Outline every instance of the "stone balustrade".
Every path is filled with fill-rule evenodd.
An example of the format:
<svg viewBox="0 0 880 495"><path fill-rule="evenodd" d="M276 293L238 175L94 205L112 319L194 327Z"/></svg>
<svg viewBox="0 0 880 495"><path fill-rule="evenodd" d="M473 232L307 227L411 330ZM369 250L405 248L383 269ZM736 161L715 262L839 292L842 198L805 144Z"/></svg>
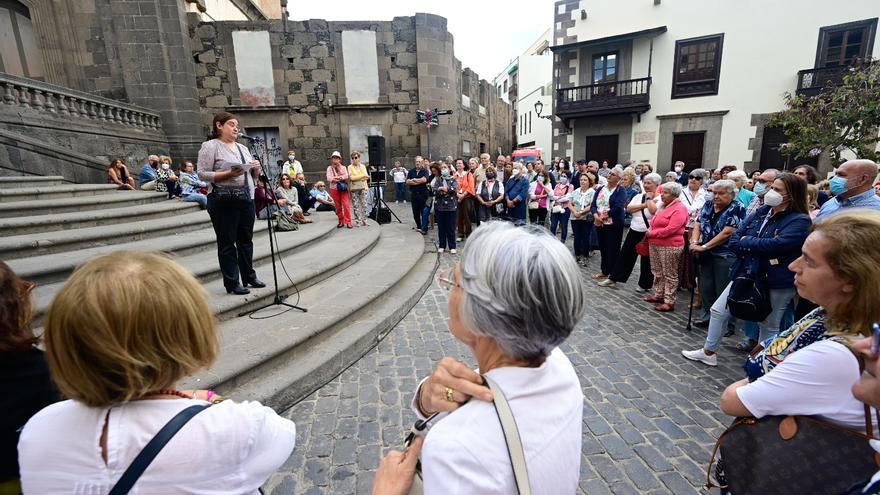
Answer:
<svg viewBox="0 0 880 495"><path fill-rule="evenodd" d="M159 114L132 105L74 90L42 82L0 73L0 91L2 91L2 105L16 106L56 115L60 117L72 117L89 120L98 123L115 123L140 129L160 131L163 126Z"/></svg>

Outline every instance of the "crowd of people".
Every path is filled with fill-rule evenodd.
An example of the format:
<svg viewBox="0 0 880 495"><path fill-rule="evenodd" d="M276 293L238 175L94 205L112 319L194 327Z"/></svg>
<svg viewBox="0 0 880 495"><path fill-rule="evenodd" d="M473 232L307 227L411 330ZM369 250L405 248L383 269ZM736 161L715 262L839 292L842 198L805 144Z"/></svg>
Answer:
<svg viewBox="0 0 880 495"><path fill-rule="evenodd" d="M410 171L398 164L392 171L397 202L410 201L416 230L425 235L435 225L439 251L455 255L453 268L438 275L438 281L448 292L450 334L469 349L479 371L447 356L415 388L410 406L420 420L404 452L391 452L378 465L373 494L407 494L416 483L431 491L516 493L524 462L531 487L542 493L574 493L580 477L584 395L575 368L560 347L579 323L587 306L584 283L619 291L640 262L637 290L659 312L675 311L681 289L691 290L692 310L700 309L695 325L708 331L700 349L682 351L683 358L716 366L722 338L741 330L744 378L729 385L719 399L721 411L733 417L812 416L844 429L864 433L880 426L865 417L866 406L880 407L880 326L876 291L880 268L880 194L877 164L867 160L847 160L823 184L813 166L799 165L792 172L764 169L749 176L732 166L687 171L680 161L662 179L649 163L614 165L592 161L526 163L484 154L477 159L428 161L418 156ZM210 390L179 390L175 385L193 372L210 367L220 350L217 329L205 290L189 272L162 254L116 253L92 260L76 270L50 304L39 338L30 327L33 283L21 279L0 260L0 368L13 404L1 413L3 459L0 486L7 493L106 493L123 482L147 442L168 424L191 422L134 482L145 493L255 493L295 448L295 424L256 402L226 400ZM253 220L285 207L302 222L310 208L336 211L339 228L364 225L370 176L354 151L348 167L334 151L325 178L310 189L292 159L276 189L260 193L260 164L236 141L238 119L224 112L214 117L211 138L202 145L195 174L191 162L171 173L169 158L151 156L140 186L167 191L190 184L204 197L217 235L218 256L227 292L239 294L262 285L252 267ZM115 160L107 174L121 188L135 188L123 161ZM880 473L866 477L848 493L880 494ZM597 250L601 262L583 276ZM570 222L573 248L566 245Z"/></svg>

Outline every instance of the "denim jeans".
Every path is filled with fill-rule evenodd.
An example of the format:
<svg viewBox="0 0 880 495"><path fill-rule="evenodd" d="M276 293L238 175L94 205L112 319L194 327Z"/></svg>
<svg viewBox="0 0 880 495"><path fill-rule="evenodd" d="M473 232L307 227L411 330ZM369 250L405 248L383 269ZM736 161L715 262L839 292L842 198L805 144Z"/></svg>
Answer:
<svg viewBox="0 0 880 495"><path fill-rule="evenodd" d="M184 202L197 202L203 209L207 208L207 196L203 194L199 193L191 193L182 198Z"/></svg>
<svg viewBox="0 0 880 495"><path fill-rule="evenodd" d="M730 269L736 259L732 254L728 256L718 256L711 253L701 253L699 261L699 288L702 298L702 304L703 310L701 319L706 320L710 320L710 308L729 283L730 277L729 275Z"/></svg>
<svg viewBox="0 0 880 495"><path fill-rule="evenodd" d="M438 245L440 249L446 249L444 248L455 249L456 247L456 227L455 223L456 219L456 211L441 211L435 209L435 221L437 225L438 233Z"/></svg>
<svg viewBox="0 0 880 495"><path fill-rule="evenodd" d="M568 234L568 224L571 211L567 208L561 213L552 213L551 216L550 231L555 237L557 229L557 225L561 227L561 241L565 244Z"/></svg>
<svg viewBox="0 0 880 495"><path fill-rule="evenodd" d="M770 289L769 294L772 311L759 325L760 331L757 342L763 342L767 339L776 335L779 331L779 325L789 303L797 291L793 287L782 289ZM731 315L727 307L727 301L732 283L729 283L713 304L710 311L710 320L708 333L704 349L710 351L717 351Z"/></svg>
<svg viewBox="0 0 880 495"><path fill-rule="evenodd" d="M395 183L395 201L406 201L406 183Z"/></svg>
<svg viewBox="0 0 880 495"><path fill-rule="evenodd" d="M589 256L589 237L591 224L585 220L571 220L571 226L574 238L573 243L574 253L576 257Z"/></svg>

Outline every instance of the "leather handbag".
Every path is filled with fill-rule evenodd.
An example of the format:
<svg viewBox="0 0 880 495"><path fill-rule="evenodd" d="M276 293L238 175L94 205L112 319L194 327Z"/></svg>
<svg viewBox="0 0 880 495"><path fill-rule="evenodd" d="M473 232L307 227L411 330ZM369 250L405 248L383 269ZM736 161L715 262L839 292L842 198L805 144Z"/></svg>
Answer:
<svg viewBox="0 0 880 495"><path fill-rule="evenodd" d="M744 267L732 280L727 302L727 306L732 316L746 321L763 322L772 311L772 308L769 295L769 291L764 284L758 269L758 260L751 258L743 261Z"/></svg>
<svg viewBox="0 0 880 495"><path fill-rule="evenodd" d="M504 434L518 495L531 495L531 490L523 446L516 422L506 398L503 392L493 380L483 374L484 380L494 396L494 405ZM414 437L418 435L424 435L428 424L437 414L434 414L425 420L416 422L406 439L405 446L409 445ZM421 475L421 465L419 462L409 495L423 495L424 487Z"/></svg>
<svg viewBox="0 0 880 495"><path fill-rule="evenodd" d="M646 234L635 246L635 252L640 256L645 257L649 257L650 252L649 247L649 242ZM646 227L649 228L650 224L644 212L643 208L640 212L643 218ZM643 204L646 204L647 199L644 193L643 196Z"/></svg>
<svg viewBox="0 0 880 495"><path fill-rule="evenodd" d="M721 488L723 493L738 495L758 494L765 495L780 495L814 493L833 494L844 493L855 485L871 478L880 467L880 455L869 445L869 440L874 439L874 430L869 406L865 405L865 434L812 416L769 416L759 419L751 417L737 418L727 430L720 435L714 448L707 471L707 488ZM864 361L856 355L860 366L860 371L864 371ZM713 464L715 468L716 485L712 479ZM715 460L720 451L720 459L716 465ZM880 425L880 411L876 417Z"/></svg>
<svg viewBox="0 0 880 495"><path fill-rule="evenodd" d="M213 191L215 196L216 201L225 203L238 202L242 202L250 200L249 190L247 186L232 187L228 186L219 186L215 184L213 187Z"/></svg>

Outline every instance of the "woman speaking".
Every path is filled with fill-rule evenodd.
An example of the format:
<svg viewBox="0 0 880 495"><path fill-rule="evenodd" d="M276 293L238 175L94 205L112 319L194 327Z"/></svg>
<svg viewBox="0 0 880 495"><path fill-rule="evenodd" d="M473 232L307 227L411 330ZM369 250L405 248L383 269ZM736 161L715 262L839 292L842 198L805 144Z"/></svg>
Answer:
<svg viewBox="0 0 880 495"><path fill-rule="evenodd" d="M260 174L260 164L251 155L246 147L234 142L240 130L238 120L232 113L220 112L214 116L209 140L202 144L198 157L198 174L200 179L209 183L207 207L217 239L219 263L227 293L242 295L250 293L246 286L261 288L266 285L258 279L253 268L253 246L252 237L255 218L254 191L255 180ZM245 165L250 165L250 178L245 172Z"/></svg>

